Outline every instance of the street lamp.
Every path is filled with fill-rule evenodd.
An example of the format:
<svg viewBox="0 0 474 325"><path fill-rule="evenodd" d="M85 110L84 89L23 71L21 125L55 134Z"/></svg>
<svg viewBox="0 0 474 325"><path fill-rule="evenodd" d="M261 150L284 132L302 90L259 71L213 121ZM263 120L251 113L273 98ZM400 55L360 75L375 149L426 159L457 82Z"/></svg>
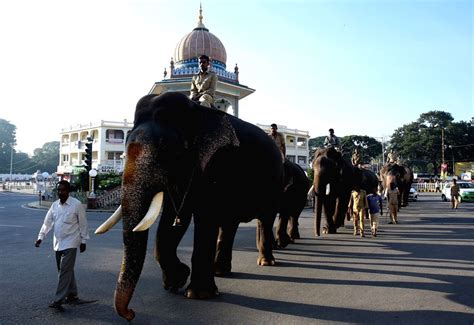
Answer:
<svg viewBox="0 0 474 325"><path fill-rule="evenodd" d="M9 145L11 149L10 165L10 169L9 186L9 190L11 191L12 178L12 174L13 158L14 143L9 143L8 145ZM7 143L2 143L1 147L4 148L6 145L7 147Z"/></svg>

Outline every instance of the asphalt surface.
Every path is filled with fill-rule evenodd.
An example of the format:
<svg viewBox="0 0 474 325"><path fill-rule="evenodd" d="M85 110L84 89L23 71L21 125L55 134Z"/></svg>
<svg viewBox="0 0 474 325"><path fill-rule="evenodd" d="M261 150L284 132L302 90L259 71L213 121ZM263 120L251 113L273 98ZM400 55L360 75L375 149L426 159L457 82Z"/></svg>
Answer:
<svg viewBox="0 0 474 325"><path fill-rule="evenodd" d="M352 237L352 226L343 227L339 234L326 235L316 239L313 235L313 215L309 209L305 210L300 220L301 241L275 253L278 265L274 267L260 267L256 265L257 255L255 244L255 222L240 225L234 248L233 277L216 279L221 295L214 300L190 300L183 297L182 292L172 294L163 290L161 283L161 272L152 255L156 226L150 232L147 257L142 275L130 305L136 312L135 324L285 324L474 324L474 203L465 203L456 211L450 210L449 203L441 202L439 195L420 193L420 200L401 210L398 225L388 225L386 216L382 217L378 238L371 238L366 223L366 238ZM122 257L122 243L120 226L99 237L92 233L111 213L87 212L91 236L85 253L77 255L76 272L80 297L84 299L98 299L96 303L65 307L66 311L62 313L49 309L46 305L53 299L57 279L51 232L40 247L35 249L34 244L46 210L26 208L26 204L37 200L34 195L0 192L0 324L126 324L125 320L116 315L113 306L113 294ZM179 257L189 265L192 251L192 228L190 228L179 248Z"/></svg>

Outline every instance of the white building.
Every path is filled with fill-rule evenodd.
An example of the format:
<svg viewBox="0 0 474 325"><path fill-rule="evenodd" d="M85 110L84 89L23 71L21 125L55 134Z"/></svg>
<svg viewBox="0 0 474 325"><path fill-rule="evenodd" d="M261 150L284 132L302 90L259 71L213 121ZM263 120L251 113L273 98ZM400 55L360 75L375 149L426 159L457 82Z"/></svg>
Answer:
<svg viewBox="0 0 474 325"><path fill-rule="evenodd" d="M310 138L309 132L296 129L291 129L286 126L282 125L278 125L278 132L282 133L285 137L286 151L286 158L291 161L295 162L299 165L305 170L307 169L309 160L309 147L308 143ZM256 125L265 131L265 132L270 133L271 131L271 126L269 125L258 124Z"/></svg>
<svg viewBox="0 0 474 325"><path fill-rule="evenodd" d="M128 131L132 129L133 123L124 120L121 122L105 121L103 120L98 123L82 124L62 129L60 133L60 159L57 171L58 175L78 173L75 169L85 164L83 163L85 152L85 143L88 142L88 137L93 138L92 152L92 168L96 169L100 172L121 171L123 168L123 155L125 148L125 141Z"/></svg>

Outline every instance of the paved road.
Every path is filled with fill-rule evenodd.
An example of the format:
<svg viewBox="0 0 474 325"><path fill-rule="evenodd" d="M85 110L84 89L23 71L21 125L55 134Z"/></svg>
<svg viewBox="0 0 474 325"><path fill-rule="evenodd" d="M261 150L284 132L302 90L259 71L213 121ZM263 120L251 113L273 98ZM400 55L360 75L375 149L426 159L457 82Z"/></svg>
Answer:
<svg viewBox="0 0 474 325"><path fill-rule="evenodd" d="M233 277L216 280L222 296L210 301L186 300L182 295L165 292L161 286L161 272L153 258L152 249L154 234L149 237L147 261L131 305L137 314L134 324L155 324L159 323L180 324L192 322L196 324L325 324L352 323L409 324L474 324L474 204L463 204L459 211L452 211L447 203L441 202L438 196L425 194L400 213L400 225L388 225L384 216L378 238L353 238L351 227L343 228L340 234L313 238L311 211L305 210L300 220L302 237L296 244L275 253L279 266L264 268L256 266L257 254L255 248L255 223L244 224L239 229L235 243ZM80 296L86 299L99 299L95 304L68 307L65 313L57 313L46 307L53 296L56 282L56 274L51 233L38 250L33 245L46 211L22 208L23 204L37 199L31 195L0 192L0 324L126 324L113 310L113 292L122 256L120 228L101 236L91 235L87 251L79 255L76 267ZM192 248L192 234L189 230L180 247L179 254L188 265ZM88 213L91 232L109 215L105 213Z"/></svg>

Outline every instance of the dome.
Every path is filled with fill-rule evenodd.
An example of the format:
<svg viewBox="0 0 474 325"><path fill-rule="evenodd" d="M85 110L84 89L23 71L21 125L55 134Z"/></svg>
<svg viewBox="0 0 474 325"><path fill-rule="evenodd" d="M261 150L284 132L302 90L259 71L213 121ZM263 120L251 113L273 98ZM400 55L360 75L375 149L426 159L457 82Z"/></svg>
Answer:
<svg viewBox="0 0 474 325"><path fill-rule="evenodd" d="M176 47L174 57L177 64L185 62L189 60L195 59L196 61L199 56L204 54L210 57L212 61L218 61L225 66L227 57L225 48L221 41L205 27L202 21L202 10L200 7L200 12L198 26L180 40Z"/></svg>

